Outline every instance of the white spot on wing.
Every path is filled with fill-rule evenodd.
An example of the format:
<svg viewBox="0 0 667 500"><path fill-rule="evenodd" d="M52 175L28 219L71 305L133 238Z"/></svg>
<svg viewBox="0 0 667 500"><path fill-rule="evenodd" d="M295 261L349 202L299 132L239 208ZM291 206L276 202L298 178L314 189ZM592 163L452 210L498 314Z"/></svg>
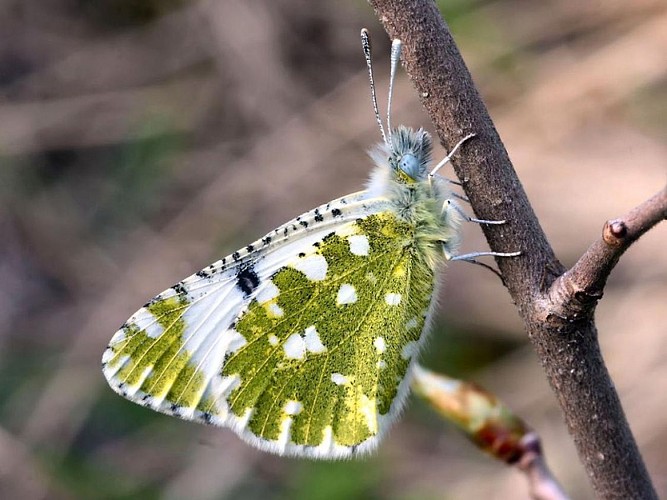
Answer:
<svg viewBox="0 0 667 500"><path fill-rule="evenodd" d="M285 314L284 313L283 309L275 303L271 303L268 307L268 309L269 313L275 317L281 317Z"/></svg>
<svg viewBox="0 0 667 500"><path fill-rule="evenodd" d="M406 328L408 329L412 329L416 327L417 327L418 323L416 318L411 318L406 324Z"/></svg>
<svg viewBox="0 0 667 500"><path fill-rule="evenodd" d="M350 247L350 252L355 255L360 256L367 256L369 253L369 243L368 238L364 235L351 235L348 239Z"/></svg>
<svg viewBox="0 0 667 500"><path fill-rule="evenodd" d="M305 329L304 339L307 351L314 353L321 353L327 351L326 347L322 344L321 340L315 326L310 326Z"/></svg>
<svg viewBox="0 0 667 500"><path fill-rule="evenodd" d="M287 447L291 440L291 426L293 421L291 417L286 417L281 423L281 431L279 436L276 442L278 449L280 453L284 453Z"/></svg>
<svg viewBox="0 0 667 500"><path fill-rule="evenodd" d="M331 377L331 381L337 385L342 385L346 383L347 381L347 377L339 373L332 373Z"/></svg>
<svg viewBox="0 0 667 500"><path fill-rule="evenodd" d="M384 353L386 349L386 344L384 338L380 336L375 339L373 343L378 353Z"/></svg>
<svg viewBox="0 0 667 500"><path fill-rule="evenodd" d="M377 411L377 404L375 399L370 399L364 393L360 399L358 408L363 416L366 418L367 425L369 430L373 433L377 433L378 426Z"/></svg>
<svg viewBox="0 0 667 500"><path fill-rule="evenodd" d="M280 292L277 286L273 282L269 280L262 286L256 297L258 303L262 304L267 302L277 297Z"/></svg>
<svg viewBox="0 0 667 500"><path fill-rule="evenodd" d="M292 265L293 268L305 274L308 279L315 281L320 281L325 279L328 266L325 258L322 255L314 254L297 260Z"/></svg>
<svg viewBox="0 0 667 500"><path fill-rule="evenodd" d="M144 331L147 336L151 338L157 338L164 333L164 329L156 320L155 316L146 308L142 308L133 315L128 321L128 325L132 325L140 330Z"/></svg>
<svg viewBox="0 0 667 500"><path fill-rule="evenodd" d="M350 304L357 302L357 296L355 288L350 284L343 284L339 289L337 297L337 305Z"/></svg>
<svg viewBox="0 0 667 500"><path fill-rule="evenodd" d="M147 366L137 380L131 385L125 384L124 388L125 388L127 394L131 396L135 395L136 393L145 381L148 376L152 373L154 368L151 364L151 366Z"/></svg>
<svg viewBox="0 0 667 500"><path fill-rule="evenodd" d="M218 401L221 397L226 398L234 390L241 385L241 378L237 375L222 377L218 375L212 378L210 383L211 385L211 394Z"/></svg>
<svg viewBox="0 0 667 500"><path fill-rule="evenodd" d="M382 369L386 368L387 365L385 361L383 360L379 360L376 365L378 369Z"/></svg>
<svg viewBox="0 0 667 500"><path fill-rule="evenodd" d="M401 301L401 294L397 293L387 293L385 297L385 301L388 305L393 306L399 305Z"/></svg>
<svg viewBox="0 0 667 500"><path fill-rule="evenodd" d="M303 406L299 401L290 400L285 404L284 408L284 412L288 415L295 415L299 414L302 410Z"/></svg>
<svg viewBox="0 0 667 500"><path fill-rule="evenodd" d="M324 428L322 435L322 440L316 449L324 456L328 456L334 448L334 444L332 427L329 425Z"/></svg>
<svg viewBox="0 0 667 500"><path fill-rule="evenodd" d="M303 339L300 335L295 333L290 336L285 342L283 346L284 351L287 358L294 359L302 359L305 357L306 349L306 345Z"/></svg>
<svg viewBox="0 0 667 500"><path fill-rule="evenodd" d="M226 344L224 352L228 352L233 353L243 346L247 343L246 338L234 329L229 329L224 335L222 344Z"/></svg>
<svg viewBox="0 0 667 500"><path fill-rule="evenodd" d="M274 335L270 335L269 337L268 335L268 341L272 346L276 346L277 345L279 341L278 337Z"/></svg>

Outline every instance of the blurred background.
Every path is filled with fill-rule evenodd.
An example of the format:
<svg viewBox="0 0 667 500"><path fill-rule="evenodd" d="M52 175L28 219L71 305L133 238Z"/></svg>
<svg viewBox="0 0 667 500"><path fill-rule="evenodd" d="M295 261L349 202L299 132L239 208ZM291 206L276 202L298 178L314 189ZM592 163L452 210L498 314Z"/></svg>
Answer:
<svg viewBox="0 0 667 500"><path fill-rule="evenodd" d="M372 32L380 97L386 95L389 42L368 5L360 0L195 1L181 0L2 0L0 12L0 497L21 499L124 498L257 499L416 499L528 498L523 476L483 455L420 402L415 400L373 457L359 461L320 463L275 457L247 447L229 430L209 428L153 413L113 394L100 372L100 357L111 335L147 298L310 208L360 188L371 166L364 152L378 140L358 35L364 25ZM667 176L667 4L662 0L606 1L447 0L440 3L537 213L561 261L569 267L597 236L606 220L621 215L663 187ZM423 362L429 367L483 384L504 400L541 433L550 467L574 499L593 495L555 402L506 292L492 272L464 263L452 263L447 269L436 328ZM601 344L633 429L659 492L667 496L667 327L667 231L663 223L634 246L615 269L597 313ZM399 73L393 122L430 127L406 76ZM463 251L485 249L479 229L468 224Z"/></svg>

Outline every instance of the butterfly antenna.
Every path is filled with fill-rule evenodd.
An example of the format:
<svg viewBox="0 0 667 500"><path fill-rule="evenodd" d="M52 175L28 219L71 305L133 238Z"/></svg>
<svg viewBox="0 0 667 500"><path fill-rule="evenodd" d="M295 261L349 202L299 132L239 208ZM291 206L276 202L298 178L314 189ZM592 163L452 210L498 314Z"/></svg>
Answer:
<svg viewBox="0 0 667 500"><path fill-rule="evenodd" d="M390 136L392 132L391 121L391 108L394 84L397 68L400 62L400 56L402 47L402 43L400 39L395 39L392 41L391 54L391 58L390 75L388 96L387 109L387 129Z"/></svg>
<svg viewBox="0 0 667 500"><path fill-rule="evenodd" d="M361 37L362 47L366 61L368 72L371 94L372 103L375 115L383 141L390 147L391 147L386 135L379 112L372 66L371 47L368 29L364 28L361 31Z"/></svg>

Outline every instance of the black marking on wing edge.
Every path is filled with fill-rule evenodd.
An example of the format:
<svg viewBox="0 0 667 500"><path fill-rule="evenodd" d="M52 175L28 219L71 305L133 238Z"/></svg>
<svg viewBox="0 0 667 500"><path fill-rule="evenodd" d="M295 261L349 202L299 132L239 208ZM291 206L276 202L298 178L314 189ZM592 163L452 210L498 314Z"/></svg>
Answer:
<svg viewBox="0 0 667 500"><path fill-rule="evenodd" d="M214 264L212 264L194 274L199 277L202 278L208 278L212 276L216 273L216 268ZM224 266L225 262L225 258L222 261L222 266Z"/></svg>
<svg viewBox="0 0 667 500"><path fill-rule="evenodd" d="M182 282L177 283L171 288L179 295L186 295L188 292Z"/></svg>
<svg viewBox="0 0 667 500"><path fill-rule="evenodd" d="M332 238L335 237L335 232L331 232L325 236L322 240L325 243Z"/></svg>
<svg viewBox="0 0 667 500"><path fill-rule="evenodd" d="M337 208L333 208L331 212L333 216L334 217L338 217L342 215L342 213L340 209Z"/></svg>
<svg viewBox="0 0 667 500"><path fill-rule="evenodd" d="M236 286L243 292L246 297L250 295L258 286L260 282L260 280L253 267L252 266L248 266L239 271L237 277L237 281Z"/></svg>

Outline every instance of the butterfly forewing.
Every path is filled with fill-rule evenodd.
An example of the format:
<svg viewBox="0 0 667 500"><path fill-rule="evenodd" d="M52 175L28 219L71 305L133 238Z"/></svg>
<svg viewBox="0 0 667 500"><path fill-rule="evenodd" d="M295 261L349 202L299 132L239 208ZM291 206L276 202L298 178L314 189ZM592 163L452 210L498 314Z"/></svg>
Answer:
<svg viewBox="0 0 667 500"><path fill-rule="evenodd" d="M160 294L133 315L114 336L103 360L108 381L120 394L152 408L184 418L195 419L229 427L260 448L281 453L327 457L344 456L371 448L400 408L406 371L422 332L433 289L434 273L414 246L414 227L399 220L381 199L366 199L362 192L327 204L286 224L255 243L214 264Z"/></svg>
<svg viewBox="0 0 667 500"><path fill-rule="evenodd" d="M410 368L424 338L436 286L435 274L457 247L459 215L446 182L428 171L433 141L427 131L400 126L392 129L388 117L386 134L377 108L368 32L362 29L362 41L370 80L373 105L383 140L371 154L376 163L366 190L328 203L281 226L259 240L204 269L158 295L138 311L116 332L103 356L103 371L111 386L122 395L140 404L179 417L229 427L255 447L276 453L323 458L346 457L372 450L401 408L407 392ZM393 40L389 103L400 52L401 41Z"/></svg>

